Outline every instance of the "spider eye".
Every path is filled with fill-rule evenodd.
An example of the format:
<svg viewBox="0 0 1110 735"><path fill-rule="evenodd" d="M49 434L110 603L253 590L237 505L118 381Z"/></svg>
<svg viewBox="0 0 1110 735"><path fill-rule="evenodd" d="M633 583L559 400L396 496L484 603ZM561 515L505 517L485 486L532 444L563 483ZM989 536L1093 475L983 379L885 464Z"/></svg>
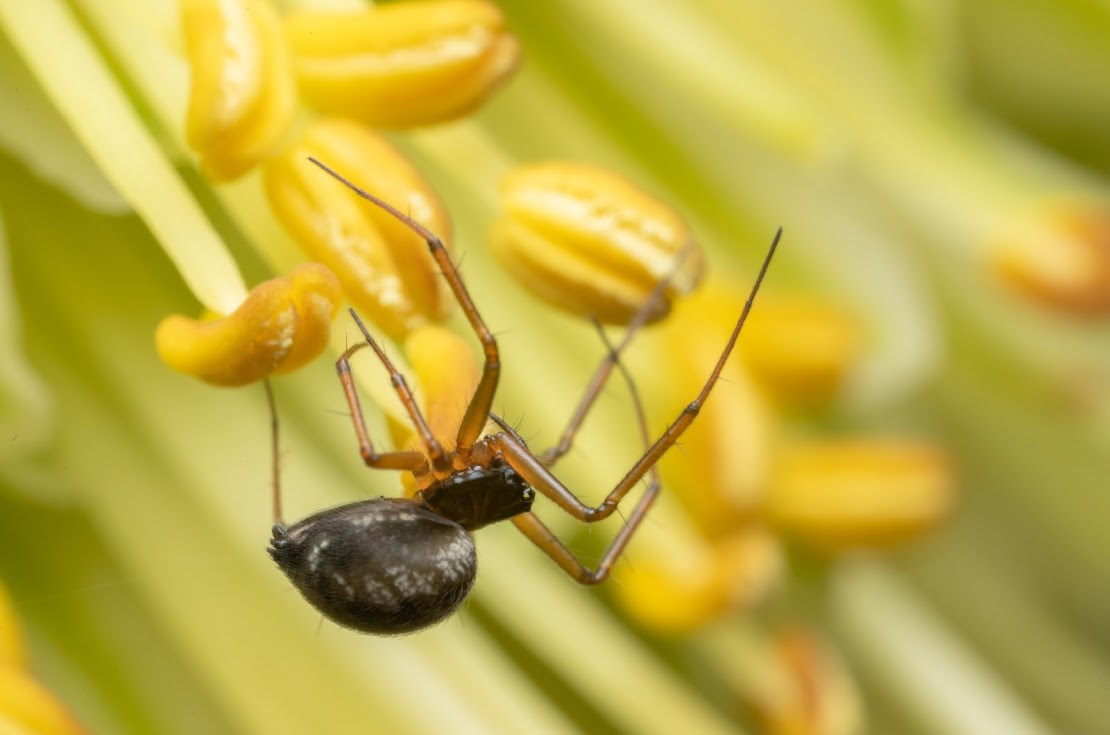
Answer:
<svg viewBox="0 0 1110 735"><path fill-rule="evenodd" d="M335 623L363 632L390 635L409 633L436 624L452 614L469 593L477 571L476 551L470 534L459 525L405 500L381 498L342 506L309 517L284 530L277 526L269 553L309 603Z"/></svg>

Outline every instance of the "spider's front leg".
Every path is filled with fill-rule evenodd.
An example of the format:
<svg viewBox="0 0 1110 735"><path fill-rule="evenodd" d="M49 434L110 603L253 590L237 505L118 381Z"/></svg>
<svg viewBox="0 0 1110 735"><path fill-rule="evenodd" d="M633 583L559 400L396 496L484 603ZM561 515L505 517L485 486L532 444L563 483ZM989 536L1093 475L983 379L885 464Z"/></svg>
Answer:
<svg viewBox="0 0 1110 735"><path fill-rule="evenodd" d="M658 461L677 441L696 418L716 383L736 343L777 246L782 233L781 227L772 241L753 286L721 354L698 394L643 454L597 507L589 507L563 485L546 467L543 459L533 454L519 435L499 417L490 416L504 431L487 438L488 445L503 456L506 462L534 488L577 519L587 522L599 521L611 515L621 501L642 478L653 470ZM594 584L603 581L658 495L659 485L654 475L644 495L635 506L626 523L604 554L596 571L591 571L581 564L535 515L527 513L514 517L514 524L576 580L585 584Z"/></svg>
<svg viewBox="0 0 1110 735"><path fill-rule="evenodd" d="M570 450L576 435L587 415L601 393L614 368L625 372L619 357L631 342L633 338L648 322L652 315L656 313L680 266L693 250L695 246L691 245L678 254L670 272L658 281L635 315L625 326L625 331L619 343L612 345L608 340L600 322L595 319L593 323L607 349L607 353L596 369L575 410L555 445L539 455L544 465L550 468ZM635 395L635 389L626 372L625 379Z"/></svg>
<svg viewBox="0 0 1110 735"><path fill-rule="evenodd" d="M373 339L353 309L349 312L364 335L365 341L349 347L336 362L336 368L349 408L361 455L365 464L370 467L380 469L405 470L419 474L429 469L429 457L435 462L444 463L445 453L429 429L404 378ZM372 347L390 374L391 382L419 433L428 453L428 457L417 451L399 451L378 453L375 449L369 434L352 373L350 359L357 351L366 347Z"/></svg>
<svg viewBox="0 0 1110 735"><path fill-rule="evenodd" d="M386 211L412 230L425 241L433 258L439 266L443 275L483 348L484 364L479 383L473 395L458 429L453 455L458 469L463 469L469 464L472 448L479 438L487 422L487 417L493 402L500 376L500 364L499 349L495 338L485 323L448 252L439 238L418 222L385 201L361 188L317 159L311 157L307 159L349 188L356 194Z"/></svg>

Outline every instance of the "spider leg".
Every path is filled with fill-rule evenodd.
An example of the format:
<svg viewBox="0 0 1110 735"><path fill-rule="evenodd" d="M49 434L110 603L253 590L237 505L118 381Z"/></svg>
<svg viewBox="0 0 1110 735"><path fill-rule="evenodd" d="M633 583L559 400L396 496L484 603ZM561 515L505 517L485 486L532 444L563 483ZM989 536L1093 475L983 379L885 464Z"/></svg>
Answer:
<svg viewBox="0 0 1110 735"><path fill-rule="evenodd" d="M626 522L603 554L595 570L591 570L579 561L573 554L547 527L537 516L528 512L512 517L513 524L530 540L552 559L577 582L584 585L595 585L607 580L613 566L646 516L648 511L658 496L660 487L658 481L652 481L644 494L636 504Z"/></svg>
<svg viewBox="0 0 1110 735"><path fill-rule="evenodd" d="M616 349L603 330L600 324L595 319L594 324L604 345L608 349L614 365L621 374L628 390L633 404L633 408L643 447L645 452L651 447L651 438L643 402L635 379L624 363L620 361ZM648 473L651 486L658 486L660 482L658 466L653 464ZM550 464L545 462L545 466L550 470ZM541 457L541 461L546 460L546 457Z"/></svg>
<svg viewBox="0 0 1110 735"><path fill-rule="evenodd" d="M626 326L622 340L615 346L611 345L598 322L593 320L594 325L609 349L606 355L599 364L575 410L556 444L539 455L546 467L551 467L570 450L575 436L587 414L594 404L615 367L623 371L627 383L631 386L631 380L626 369L619 363L620 355L651 316L682 263L693 249L692 245L679 252L670 272L658 281L639 309Z"/></svg>
<svg viewBox="0 0 1110 735"><path fill-rule="evenodd" d="M351 392L347 395L354 395L357 402L357 395L353 391L353 383L350 378L349 358L354 352L366 346L370 346L388 372L392 384L412 422L419 436L432 467L437 470L449 470L449 465L446 452L431 431L404 377L396 368L388 356L371 334L353 308L348 310L366 341L349 348L337 364L337 368L346 394L350 384Z"/></svg>
<svg viewBox="0 0 1110 735"><path fill-rule="evenodd" d="M263 384L271 419L272 480L272 497L274 521L275 525L284 525L281 503L280 480L280 452L279 425L276 404L270 379L264 379Z"/></svg>
<svg viewBox="0 0 1110 735"><path fill-rule="evenodd" d="M373 339L352 308L350 313L367 339L348 348L336 362L336 368L350 411L362 458L366 465L373 468L411 471L418 475L425 473L429 470L429 461L422 452L414 451L376 452L368 432L350 365L350 358L359 350L369 346L374 350L389 373L392 385L413 421L434 463L437 457L440 464L444 463L445 453L430 431L404 379L377 343Z"/></svg>
<svg viewBox="0 0 1110 735"><path fill-rule="evenodd" d="M608 517L639 480L652 471L659 459L671 447L694 420L718 379L735 345L783 232L780 227L772 241L750 293L725 346L709 376L697 396L651 445L599 506L592 507L584 503L560 482L543 463L542 459L531 453L522 438L507 424L494 414L490 416L504 431L487 438L489 446L500 453L508 464L534 488L572 516L585 522L595 522ZM658 482L652 481L648 490L634 508L626 524L605 554L597 570L592 572L582 566L536 517L529 513L514 517L514 524L573 577L583 583L591 584L603 580L658 494Z"/></svg>
<svg viewBox="0 0 1110 735"><path fill-rule="evenodd" d="M317 159L309 157L310 161L345 185L358 195L380 207L398 219L425 240L432 255L481 344L484 355L484 366L480 380L459 427L454 450L455 462L459 469L468 466L473 446L480 436L485 425L494 397L500 374L500 360L497 342L478 311L450 255L438 237L407 215L386 202L362 189Z"/></svg>
<svg viewBox="0 0 1110 735"><path fill-rule="evenodd" d="M516 516L512 519L515 526L580 584L595 585L607 579L611 570L657 497L661 486L657 464L649 469L649 483L624 525L603 554L595 570L591 570L580 562L537 516L530 512ZM612 364L620 371L632 398L638 425L645 450L650 446L650 436L641 398L634 378L617 356L617 349L608 339L599 323L595 321L595 325L612 359Z"/></svg>
<svg viewBox="0 0 1110 735"><path fill-rule="evenodd" d="M583 565L535 514L526 512L513 517L512 522L520 531L553 560L569 575L582 585L594 585L604 581L659 494L660 484L656 470L652 467L650 482L626 520L625 524L610 543L594 571ZM585 505L554 477L527 448L520 436L497 416L491 416L507 433L494 435L487 440L529 484L576 518L586 521L596 521L608 516L612 510L602 516L595 515L595 510Z"/></svg>

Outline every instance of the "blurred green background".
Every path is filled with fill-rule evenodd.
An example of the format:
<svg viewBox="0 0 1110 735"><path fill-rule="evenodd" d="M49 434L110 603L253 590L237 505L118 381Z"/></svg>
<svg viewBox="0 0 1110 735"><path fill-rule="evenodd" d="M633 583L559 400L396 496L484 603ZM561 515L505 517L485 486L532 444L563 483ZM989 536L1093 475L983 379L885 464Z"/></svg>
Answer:
<svg viewBox="0 0 1110 735"><path fill-rule="evenodd" d="M622 171L684 212L710 257L710 268L746 283L777 224L787 232L772 282L850 306L867 334L860 362L832 404L788 419L797 435L911 435L948 449L958 470L958 501L949 521L923 540L881 555L851 554L835 562L792 548L787 582L771 600L677 639L644 629L615 606L607 589L579 589L507 526L479 534L482 574L464 613L435 630L402 640L359 637L318 619L262 553L269 534L269 441L263 391L214 389L170 372L153 354L153 327L168 313L196 314L196 302L141 220L113 191L29 67L73 62L66 45L78 39L92 48L224 239L250 284L271 276L242 221L256 177L220 193L195 174L138 69L170 70L165 95L185 90L174 3L80 0L44 3L77 20L71 28L20 28L13 0L1 0L0 212L6 242L0 284L0 570L24 625L36 673L94 733L473 732L1094 733L1110 732L1110 332L1106 309L1076 309L1015 286L992 268L995 244L1032 217L1033 249L1048 269L1073 246L1110 269L1110 8L1097 0L753 2L734 0L500 2L526 53L522 70L472 119L396 137L450 205L466 279L502 345L506 368L497 408L541 447L554 438L602 351L590 328L533 302L494 265L482 244L505 166L549 157L586 160ZM396 477L368 474L359 461L330 365L324 359L278 383L290 517L369 494L398 492ZM604 399L565 470L567 485L599 498L638 453L625 400ZM807 630L837 664L813 673L811 710L770 723L758 708L796 686L775 642L784 625ZM1103 227L1061 244L1044 209L1081 206ZM558 526L585 555L604 537ZM69 103L93 110L101 101L92 96ZM31 35L58 43L24 48Z"/></svg>

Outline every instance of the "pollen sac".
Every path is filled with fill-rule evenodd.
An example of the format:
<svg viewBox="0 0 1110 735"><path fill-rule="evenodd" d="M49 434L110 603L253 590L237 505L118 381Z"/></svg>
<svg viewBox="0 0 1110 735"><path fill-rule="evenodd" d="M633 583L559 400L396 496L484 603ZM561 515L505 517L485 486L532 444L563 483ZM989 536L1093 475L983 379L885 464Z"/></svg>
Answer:
<svg viewBox="0 0 1110 735"><path fill-rule="evenodd" d="M337 507L309 517L286 529L276 525L268 553L310 604L335 623L362 632L383 635L399 635L423 629L449 617L468 595L477 573L477 557L472 538L461 526L405 499L381 498Z"/></svg>
<svg viewBox="0 0 1110 735"><path fill-rule="evenodd" d="M296 77L305 100L321 112L349 117L375 127L399 128L449 121L474 110L517 67L521 53L517 40L505 32L503 14L494 4L480 0L436 0L425 2L396 2L352 12L303 11L292 14L286 20L287 35L293 52Z"/></svg>
<svg viewBox="0 0 1110 735"><path fill-rule="evenodd" d="M954 479L947 455L931 445L903 441L881 440L840 440L802 444L782 450L766 506L767 518L777 527L804 542L825 550L880 547L907 540L933 527L947 515L952 501Z"/></svg>
<svg viewBox="0 0 1110 735"><path fill-rule="evenodd" d="M450 227L445 208L417 169L383 138L359 124L339 119L324 119L311 125L296 144L266 164L264 171L265 192L278 219L310 258L326 265L339 276L344 291L357 310L395 340L400 340L419 326L445 318L452 303L424 240L392 215L359 196L306 159L312 156L408 215L449 245Z"/></svg>
<svg viewBox="0 0 1110 735"><path fill-rule="evenodd" d="M704 257L694 244L691 233L676 212L623 177L603 169L579 163L549 162L520 167L504 178L499 192L505 216L496 222L491 233L491 248L503 266L534 295L571 313L614 324L627 323L647 301L655 285L665 277L671 277L664 297L650 315L650 322L664 317L674 296L691 291L699 282L704 270Z"/></svg>
<svg viewBox="0 0 1110 735"><path fill-rule="evenodd" d="M273 151L291 124L296 102L295 85L280 22L275 10L265 0L182 0L182 15L185 43L192 79L186 122L186 135L189 145L200 155L202 171L214 181L232 180L242 175Z"/></svg>
<svg viewBox="0 0 1110 735"><path fill-rule="evenodd" d="M1106 317L1110 312L1110 206L1104 202L1070 201L1053 203L1010 224L993 238L989 252L991 265L1006 283L1028 299L1066 315Z"/></svg>
<svg viewBox="0 0 1110 735"><path fill-rule="evenodd" d="M158 354L165 363L175 370L219 386L241 386L260 380L270 375L292 371L313 359L326 348L332 321L342 300L339 282L328 269L318 264L307 264L299 267L286 276L273 279L254 288L240 307L228 316L196 320L177 315L169 316L158 325L155 337Z"/></svg>

